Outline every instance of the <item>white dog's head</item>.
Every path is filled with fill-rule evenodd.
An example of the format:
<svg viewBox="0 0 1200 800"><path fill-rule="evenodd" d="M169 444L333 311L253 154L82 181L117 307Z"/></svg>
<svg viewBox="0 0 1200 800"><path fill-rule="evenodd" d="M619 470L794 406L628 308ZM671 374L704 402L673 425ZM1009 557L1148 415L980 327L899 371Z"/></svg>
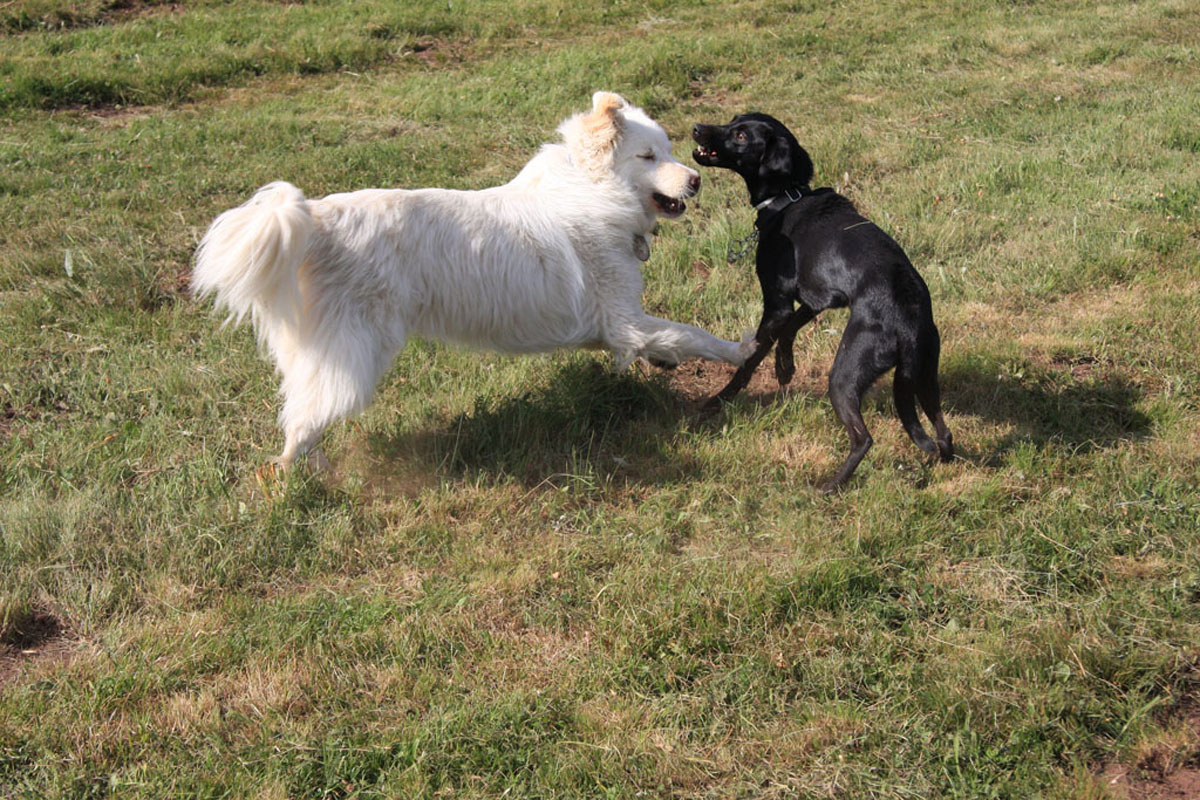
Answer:
<svg viewBox="0 0 1200 800"><path fill-rule="evenodd" d="M592 111L569 118L559 128L572 158L595 182L616 177L629 185L638 196L648 214L671 218L681 216L686 209L685 200L695 195L700 189L700 174L674 159L668 137L661 127L641 109L631 105L617 94L602 91L594 93Z"/></svg>

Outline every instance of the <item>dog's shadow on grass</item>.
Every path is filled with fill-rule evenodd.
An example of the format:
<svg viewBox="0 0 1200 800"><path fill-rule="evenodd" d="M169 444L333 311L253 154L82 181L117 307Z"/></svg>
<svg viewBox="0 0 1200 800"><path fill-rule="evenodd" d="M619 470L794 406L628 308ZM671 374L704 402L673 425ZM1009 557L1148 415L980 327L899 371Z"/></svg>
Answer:
<svg viewBox="0 0 1200 800"><path fill-rule="evenodd" d="M1024 363L1014 372L1012 365L981 355L970 355L944 363L939 376L947 421L956 438L956 450L960 457L983 466L1000 465L1011 451L1025 443L1037 446L1056 444L1081 454L1153 436L1153 420L1137 408L1145 392L1135 383L1087 358ZM784 402L797 395L815 397L828 404L826 379L829 363L798 364L796 376L787 388L777 386L769 358L758 370L735 404L765 407ZM732 372L732 367L697 362L693 384L676 380L675 388L700 399L717 391ZM864 399L864 405L889 420L896 419L891 387L894 375L882 377ZM1003 430L998 438L978 443L961 434L954 417L971 415ZM693 427L710 428L721 421L720 415L711 420L698 416L692 423Z"/></svg>
<svg viewBox="0 0 1200 800"><path fill-rule="evenodd" d="M659 372L615 374L599 361L580 360L562 367L525 393L499 397L480 396L472 410L421 429L401 425L368 438L371 480L392 489L419 489L446 480L471 483L513 480L525 486L564 485L577 479L595 485L613 481L646 484L672 484L698 479L703 466L676 444L679 430L712 430L720 421L698 412L703 399L722 384L728 370L718 365L693 366L695 376ZM985 467L999 465L1020 444L1060 444L1080 454L1153 435L1153 420L1136 408L1143 395L1141 388L1126 379L1082 364L1026 365L1021 374L1007 374L989 358L965 358L943 365L940 378L947 415L961 457ZM956 415L971 415L1004 429L997 439L975 444L955 427ZM760 382L771 383L771 391L748 392L746 398L762 405L783 402L792 393L822 394L817 378L780 393L765 372ZM892 415L890 381L881 380L867 401Z"/></svg>
<svg viewBox="0 0 1200 800"><path fill-rule="evenodd" d="M598 361L580 361L564 366L536 387L518 395L477 399L475 408L423 430L401 427L372 436L367 444L375 464L408 464L407 470L419 470L428 484L443 479L468 482L512 479L529 486L580 479L587 481L625 480L641 483L673 483L695 477L699 466L671 445L680 421L689 411L661 374L615 373Z"/></svg>
<svg viewBox="0 0 1200 800"><path fill-rule="evenodd" d="M980 449L959 438L955 441L968 453L975 452L979 462L985 465L999 464L1010 451L1022 444L1043 445L1060 444L1080 454L1113 447L1122 442L1147 438L1153 434L1153 421L1136 407L1144 395L1142 388L1124 377L1098 369L1088 362L1076 363L1026 364L1015 373L998 369L991 360L970 358L944 365L940 378L949 423L953 431L955 414L968 414L1009 429L995 441Z"/></svg>

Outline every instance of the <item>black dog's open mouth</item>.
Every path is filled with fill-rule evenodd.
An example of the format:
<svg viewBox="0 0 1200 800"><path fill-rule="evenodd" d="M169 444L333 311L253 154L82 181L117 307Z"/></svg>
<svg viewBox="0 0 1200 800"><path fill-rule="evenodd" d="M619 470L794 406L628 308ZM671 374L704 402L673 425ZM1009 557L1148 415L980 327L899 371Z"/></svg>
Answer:
<svg viewBox="0 0 1200 800"><path fill-rule="evenodd" d="M705 164L711 164L719 161L719 156L716 151L704 146L698 146L693 152L693 158L698 162Z"/></svg>
<svg viewBox="0 0 1200 800"><path fill-rule="evenodd" d="M669 197L660 193L653 193L652 199L660 214L667 217L676 217L683 214L686 209L686 203L679 199Z"/></svg>

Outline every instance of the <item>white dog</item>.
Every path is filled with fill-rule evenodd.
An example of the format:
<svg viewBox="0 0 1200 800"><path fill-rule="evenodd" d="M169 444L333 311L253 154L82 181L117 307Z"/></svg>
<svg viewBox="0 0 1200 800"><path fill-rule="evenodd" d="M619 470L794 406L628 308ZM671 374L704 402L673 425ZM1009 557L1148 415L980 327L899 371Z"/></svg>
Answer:
<svg viewBox="0 0 1200 800"><path fill-rule="evenodd" d="M366 407L379 380L408 336L424 336L465 345L522 354L568 347L602 347L612 352L619 370L640 356L664 365L698 357L741 364L753 343L724 341L694 327L646 315L641 306L642 284L638 261L649 257L648 239L658 216L677 218L700 186L700 174L673 159L668 138L657 123L615 93L597 92L590 112L567 119L559 128L565 144L545 145L509 184L479 191L370 189L308 201L297 187L281 182L268 184L244 205L220 214L198 247L192 285L198 296L212 295L238 322L247 314L282 376L280 422L287 440L276 463L285 468L315 445L327 426Z"/></svg>

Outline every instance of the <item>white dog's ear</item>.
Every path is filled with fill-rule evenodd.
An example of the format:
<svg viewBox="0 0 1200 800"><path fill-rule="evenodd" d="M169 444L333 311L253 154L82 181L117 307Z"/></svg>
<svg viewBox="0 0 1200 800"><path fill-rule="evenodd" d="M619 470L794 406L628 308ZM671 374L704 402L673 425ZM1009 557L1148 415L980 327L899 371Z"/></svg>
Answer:
<svg viewBox="0 0 1200 800"><path fill-rule="evenodd" d="M624 129L625 119L621 111L629 105L621 96L611 92L600 91L593 94L593 107L590 113L576 115L562 125L559 129L575 162L596 181L611 171L614 151Z"/></svg>
<svg viewBox="0 0 1200 800"><path fill-rule="evenodd" d="M600 114L622 109L628 106L627 100L615 93L607 91L598 91L593 94L592 100L593 104L593 114Z"/></svg>

